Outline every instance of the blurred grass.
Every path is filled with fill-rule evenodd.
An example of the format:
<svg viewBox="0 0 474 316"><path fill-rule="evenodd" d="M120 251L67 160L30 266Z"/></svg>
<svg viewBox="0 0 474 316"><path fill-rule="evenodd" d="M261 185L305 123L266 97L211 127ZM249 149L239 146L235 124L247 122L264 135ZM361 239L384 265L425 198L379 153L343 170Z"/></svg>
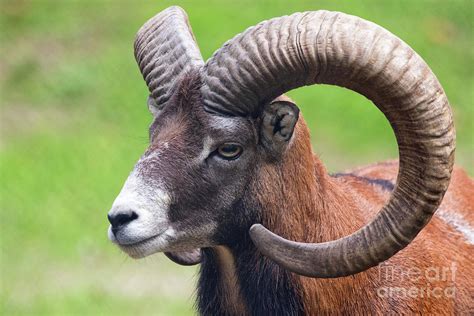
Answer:
<svg viewBox="0 0 474 316"><path fill-rule="evenodd" d="M0 123L1 274L0 313L5 315L136 314L189 315L192 309L195 269L176 266L160 255L138 262L127 259L106 239L106 213L131 168L146 147L149 116L145 107L146 88L133 59L132 46L136 31L152 15L172 4L179 4L187 11L204 58L208 58L224 42L247 27L269 18L298 11L324 9L341 11L360 16L383 26L406 41L426 60L443 84L454 110L457 133L457 162L473 174L473 18L473 1L371 1L353 2L331 1L190 1L186 2L90 1L1 1L0 54L1 119ZM320 86L295 90L290 94L300 106L313 134L314 149L332 172L397 156L394 137L382 114L363 97L340 88Z"/></svg>

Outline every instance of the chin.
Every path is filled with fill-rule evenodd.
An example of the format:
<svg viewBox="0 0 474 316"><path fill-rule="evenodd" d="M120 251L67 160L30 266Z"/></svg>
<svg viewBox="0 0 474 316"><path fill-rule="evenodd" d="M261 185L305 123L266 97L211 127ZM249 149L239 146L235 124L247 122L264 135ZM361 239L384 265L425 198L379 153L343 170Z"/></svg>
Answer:
<svg viewBox="0 0 474 316"><path fill-rule="evenodd" d="M137 259L146 257L158 252L162 252L169 251L172 243L174 243L176 238L174 229L170 227L164 231L156 235L139 237L137 234L133 234L127 235L122 232L116 236L109 227L108 234L109 240L120 248L124 252L132 258Z"/></svg>

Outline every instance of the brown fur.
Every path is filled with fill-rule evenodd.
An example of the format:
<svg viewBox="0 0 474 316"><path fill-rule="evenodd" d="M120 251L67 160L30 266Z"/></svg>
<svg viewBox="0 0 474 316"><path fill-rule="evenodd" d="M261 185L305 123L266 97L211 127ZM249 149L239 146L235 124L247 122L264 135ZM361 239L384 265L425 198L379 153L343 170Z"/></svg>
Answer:
<svg viewBox="0 0 474 316"><path fill-rule="evenodd" d="M236 274L234 257L228 248L223 246L218 246L213 249L218 262L219 272L222 279L219 284L222 302L221 301L222 306L226 306L230 314L237 315L248 315L244 301L241 296L240 292L240 288L237 275Z"/></svg>
<svg viewBox="0 0 474 316"><path fill-rule="evenodd" d="M389 312L409 314L415 313L448 314L466 314L474 312L473 286L474 272L471 260L474 256L474 246L467 243L462 234L446 221L436 215L410 245L383 264L353 276L333 279L315 279L293 275L300 288L306 313L310 315L336 313L355 314L361 313L384 314ZM269 164L262 167L256 190L259 199L266 208L263 212L263 224L276 233L288 239L309 242L320 242L332 240L350 234L370 221L390 196L390 192L374 184L363 181L360 177L389 180L395 184L399 162L380 163L355 170L352 175L330 178L320 160L312 154L309 132L301 117L291 144L281 164ZM472 226L474 222L474 182L460 168L455 168L449 189L439 209L445 212L457 212ZM443 294L438 297L439 291L426 294L426 289L439 288L443 290L455 286L455 298ZM407 295L400 294L387 297L386 292L391 289L406 291ZM444 275L436 275L436 271L445 271ZM449 269L455 264L455 272Z"/></svg>

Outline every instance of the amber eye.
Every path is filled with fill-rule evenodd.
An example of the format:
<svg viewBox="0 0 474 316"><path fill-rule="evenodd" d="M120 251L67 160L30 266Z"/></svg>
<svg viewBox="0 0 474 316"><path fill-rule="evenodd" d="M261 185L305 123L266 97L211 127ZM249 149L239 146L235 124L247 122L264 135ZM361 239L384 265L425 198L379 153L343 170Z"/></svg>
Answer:
<svg viewBox="0 0 474 316"><path fill-rule="evenodd" d="M241 154L243 150L242 147L237 144L231 143L227 143L218 147L218 148L217 152L220 157L227 160L230 160L238 158Z"/></svg>

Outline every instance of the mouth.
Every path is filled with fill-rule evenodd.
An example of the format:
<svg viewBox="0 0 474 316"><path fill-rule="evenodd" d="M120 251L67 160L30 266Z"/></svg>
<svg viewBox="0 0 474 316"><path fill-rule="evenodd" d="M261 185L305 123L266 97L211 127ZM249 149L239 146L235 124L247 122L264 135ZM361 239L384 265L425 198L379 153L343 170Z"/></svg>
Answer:
<svg viewBox="0 0 474 316"><path fill-rule="evenodd" d="M144 239L136 242L130 243L123 243L117 242L117 245L122 248L123 247L138 247L138 246L146 244L148 242L150 242L158 237L162 235L162 233L155 235Z"/></svg>
<svg viewBox="0 0 474 316"><path fill-rule="evenodd" d="M120 238L118 238L109 231L109 237L113 243L114 243L123 251L131 257L135 259L142 258L148 256L157 252L162 252L166 250L170 241L170 232L168 228L154 235L137 241L124 240Z"/></svg>
<svg viewBox="0 0 474 316"><path fill-rule="evenodd" d="M118 243L119 248L126 253L132 258L137 259L145 257L159 251L159 249L156 249L155 246L160 238L162 234L157 235L153 236L134 243L128 244L122 244Z"/></svg>

